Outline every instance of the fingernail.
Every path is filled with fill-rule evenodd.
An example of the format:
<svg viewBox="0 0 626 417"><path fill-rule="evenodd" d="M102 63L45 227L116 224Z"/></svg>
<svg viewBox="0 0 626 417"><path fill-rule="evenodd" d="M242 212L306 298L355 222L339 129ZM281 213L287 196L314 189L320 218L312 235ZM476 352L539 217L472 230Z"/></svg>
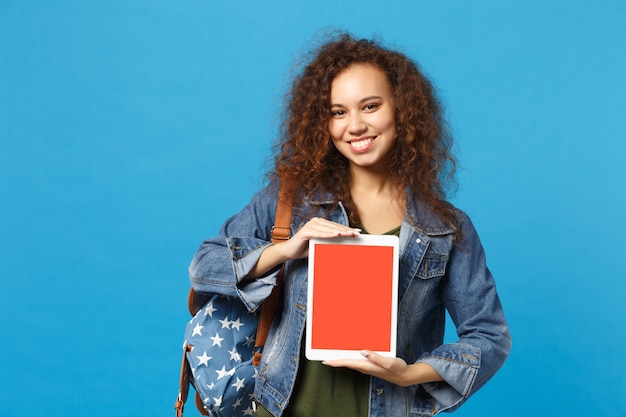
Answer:
<svg viewBox="0 0 626 417"><path fill-rule="evenodd" d="M368 357L370 352L366 350L363 350L360 352L364 357Z"/></svg>

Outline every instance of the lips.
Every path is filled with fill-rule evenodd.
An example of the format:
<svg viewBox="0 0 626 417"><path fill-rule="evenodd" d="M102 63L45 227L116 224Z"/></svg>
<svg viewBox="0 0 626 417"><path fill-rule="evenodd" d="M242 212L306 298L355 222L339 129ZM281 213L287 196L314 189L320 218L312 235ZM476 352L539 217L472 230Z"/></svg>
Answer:
<svg viewBox="0 0 626 417"><path fill-rule="evenodd" d="M362 151L367 149L373 142L375 138L376 137L366 137L362 138L356 139L349 141L349 143L351 147L354 151Z"/></svg>

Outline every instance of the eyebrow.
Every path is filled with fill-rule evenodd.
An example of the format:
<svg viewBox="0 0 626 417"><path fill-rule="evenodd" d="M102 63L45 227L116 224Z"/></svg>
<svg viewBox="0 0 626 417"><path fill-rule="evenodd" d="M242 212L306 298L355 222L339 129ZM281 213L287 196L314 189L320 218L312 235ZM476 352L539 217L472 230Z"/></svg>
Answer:
<svg viewBox="0 0 626 417"><path fill-rule="evenodd" d="M375 100L380 100L384 99L380 96L374 96L376 95L372 96L369 96L365 97L360 100L359 101L360 104L364 103L368 101ZM343 107L343 105L341 104L331 104L331 107Z"/></svg>

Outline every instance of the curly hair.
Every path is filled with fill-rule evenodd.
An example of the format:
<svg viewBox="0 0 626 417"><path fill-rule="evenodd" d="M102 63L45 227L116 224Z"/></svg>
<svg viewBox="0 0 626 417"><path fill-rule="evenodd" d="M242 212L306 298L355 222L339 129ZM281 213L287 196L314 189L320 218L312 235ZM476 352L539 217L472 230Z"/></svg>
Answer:
<svg viewBox="0 0 626 417"><path fill-rule="evenodd" d="M388 174L398 187L409 190L408 198L418 199L427 204L436 215L450 224L456 224L453 208L445 199L448 187L454 185L455 159L451 152L452 140L442 114L442 109L431 83L422 73L417 64L402 53L384 48L375 41L366 39L357 39L347 33L340 33L308 55L301 70L297 72L286 98L279 139L276 146L273 175L281 179L288 179L299 192L299 199L312 194L321 189L331 192L346 205L352 224L360 224L357 210L350 195L348 160L334 148L329 130L331 84L335 77L353 64L371 64L384 72L391 87L396 108L395 115L397 138L393 146ZM410 219L417 224L418 219Z"/></svg>

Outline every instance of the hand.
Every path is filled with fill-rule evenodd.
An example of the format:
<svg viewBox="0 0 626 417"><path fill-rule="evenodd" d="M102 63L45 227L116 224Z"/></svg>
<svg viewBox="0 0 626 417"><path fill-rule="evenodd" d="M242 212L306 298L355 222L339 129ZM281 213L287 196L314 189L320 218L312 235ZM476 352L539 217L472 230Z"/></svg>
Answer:
<svg viewBox="0 0 626 417"><path fill-rule="evenodd" d="M329 360L322 362L326 365L334 367L344 367L352 369L368 375L374 376L400 386L408 386L416 384L439 381L443 380L436 370L426 363L417 363L409 365L401 358L393 358L383 356L371 351L364 350L361 353L366 359L351 359Z"/></svg>
<svg viewBox="0 0 626 417"><path fill-rule="evenodd" d="M339 237L344 236L350 236L354 237L359 236L361 229L352 228L321 218L314 218L309 221L288 240L275 246L279 247L284 260L304 258L308 256L309 240L315 238L322 239Z"/></svg>
<svg viewBox="0 0 626 417"><path fill-rule="evenodd" d="M362 230L348 227L322 218L314 218L309 221L296 233L287 241L279 243L269 246L264 250L256 264L244 280L250 280L263 275L276 266L289 260L304 258L308 256L308 241L313 238L333 238L343 236L358 236Z"/></svg>

